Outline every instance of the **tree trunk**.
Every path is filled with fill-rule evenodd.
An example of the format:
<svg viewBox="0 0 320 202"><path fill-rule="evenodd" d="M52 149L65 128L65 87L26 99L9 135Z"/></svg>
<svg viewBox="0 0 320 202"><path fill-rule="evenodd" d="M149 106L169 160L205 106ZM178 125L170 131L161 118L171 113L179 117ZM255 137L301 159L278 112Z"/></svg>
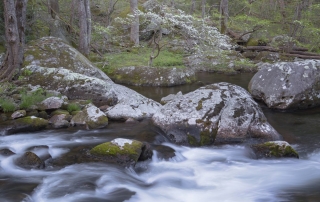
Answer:
<svg viewBox="0 0 320 202"><path fill-rule="evenodd" d="M79 0L78 5L79 3L78 8L80 28L79 39L79 50L83 55L88 56L90 51L91 25L91 19L90 4L89 0Z"/></svg>
<svg viewBox="0 0 320 202"><path fill-rule="evenodd" d="M206 0L202 0L202 17L204 20L206 9Z"/></svg>
<svg viewBox="0 0 320 202"><path fill-rule="evenodd" d="M48 0L48 10L51 15L52 18L55 19L56 19L57 15L58 15L60 10L59 7L59 1L57 0Z"/></svg>
<svg viewBox="0 0 320 202"><path fill-rule="evenodd" d="M15 77L19 75L23 60L24 49L25 39L26 13L26 6L27 0L19 0L15 1L11 0L4 0L4 13L5 25L6 47L6 54L3 63L0 68L0 82L11 80L14 76Z"/></svg>
<svg viewBox="0 0 320 202"><path fill-rule="evenodd" d="M225 34L227 29L228 17L229 17L228 6L228 0L221 0L220 5L220 23L221 27L220 32L223 34Z"/></svg>
<svg viewBox="0 0 320 202"><path fill-rule="evenodd" d="M138 1L136 0L130 0L130 7L131 13L134 17L134 18L131 25L131 29L130 38L132 42L133 42L135 46L139 46L139 16L136 12L138 9Z"/></svg>
<svg viewBox="0 0 320 202"><path fill-rule="evenodd" d="M196 0L191 0L191 3L190 14L191 16L194 12L195 8Z"/></svg>

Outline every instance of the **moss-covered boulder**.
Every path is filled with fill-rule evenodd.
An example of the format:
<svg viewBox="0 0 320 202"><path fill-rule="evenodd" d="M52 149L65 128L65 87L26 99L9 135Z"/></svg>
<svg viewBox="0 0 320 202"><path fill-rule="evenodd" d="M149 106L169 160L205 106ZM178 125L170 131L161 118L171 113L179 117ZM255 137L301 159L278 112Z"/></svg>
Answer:
<svg viewBox="0 0 320 202"><path fill-rule="evenodd" d="M82 111L73 116L70 123L74 126L78 125L82 126L86 126L87 130L88 129L102 128L108 125L108 119L105 113L104 113L98 108L92 104L91 103L87 105L86 105Z"/></svg>
<svg viewBox="0 0 320 202"><path fill-rule="evenodd" d="M152 157L152 152L149 146L148 146L144 143L139 141L120 138L116 138L110 142L107 142L99 145L95 147L90 150L90 154L96 156L102 160L103 161L111 162L115 162L122 165L133 165L139 160L145 160Z"/></svg>
<svg viewBox="0 0 320 202"><path fill-rule="evenodd" d="M130 67L126 67L116 68L113 72L108 74L112 78L114 82L119 83L140 86L172 86L184 84L189 83L195 81L195 71L189 68L177 68L175 67L167 68L145 67L147 66L140 67L136 67L132 66Z"/></svg>
<svg viewBox="0 0 320 202"><path fill-rule="evenodd" d="M267 142L264 142L266 143L252 145L250 146L252 149L257 159L258 158L277 158L284 157L299 158L299 156L297 152L292 148L290 144L284 141L271 141Z"/></svg>
<svg viewBox="0 0 320 202"><path fill-rule="evenodd" d="M172 142L184 145L195 146L199 146L210 145L214 143L220 144L245 142L248 143L258 141L269 141L282 139L280 135L268 122L261 109L246 90L238 86L227 83L218 83L207 85L187 94L179 96L170 101L152 116L153 123L161 128Z"/></svg>
<svg viewBox="0 0 320 202"><path fill-rule="evenodd" d="M0 134L3 135L7 135L22 132L30 132L42 130L46 128L48 124L48 121L44 119L33 116L27 116L29 117L25 117L17 119L4 122L0 125Z"/></svg>
<svg viewBox="0 0 320 202"><path fill-rule="evenodd" d="M35 153L31 152L25 152L22 156L17 159L16 160L16 164L20 167L21 167L25 169L43 169L45 168L45 164L44 163Z"/></svg>

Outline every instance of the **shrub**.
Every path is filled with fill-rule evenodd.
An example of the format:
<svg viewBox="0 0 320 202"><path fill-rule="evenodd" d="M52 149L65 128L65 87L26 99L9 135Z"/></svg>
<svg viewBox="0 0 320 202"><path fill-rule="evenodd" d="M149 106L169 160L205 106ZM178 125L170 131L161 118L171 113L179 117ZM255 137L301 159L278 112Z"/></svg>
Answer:
<svg viewBox="0 0 320 202"><path fill-rule="evenodd" d="M0 98L0 105L4 112L11 112L15 111L16 107L13 101L14 100L4 98Z"/></svg>
<svg viewBox="0 0 320 202"><path fill-rule="evenodd" d="M74 103L70 103L69 105L68 103L67 110L69 113L70 113L74 111L80 111L81 109L81 108L78 104Z"/></svg>

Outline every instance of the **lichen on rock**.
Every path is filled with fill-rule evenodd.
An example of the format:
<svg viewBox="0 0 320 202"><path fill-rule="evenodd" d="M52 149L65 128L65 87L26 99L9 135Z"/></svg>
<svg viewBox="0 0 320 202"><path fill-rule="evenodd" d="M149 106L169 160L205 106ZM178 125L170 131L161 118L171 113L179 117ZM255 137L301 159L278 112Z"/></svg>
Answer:
<svg viewBox="0 0 320 202"><path fill-rule="evenodd" d="M278 140L282 138L267 121L260 107L244 89L238 86L227 83L218 83L205 86L187 94L175 98L160 108L152 118L153 122L163 130L172 142L184 145L197 146L209 145L215 143L234 143L261 140Z"/></svg>
<svg viewBox="0 0 320 202"><path fill-rule="evenodd" d="M308 108L318 106L320 105L320 60L304 60L306 61L288 62L281 62L273 64L263 64L258 72L254 75L249 84L249 91L255 99L263 100L269 108L285 109L300 108Z"/></svg>

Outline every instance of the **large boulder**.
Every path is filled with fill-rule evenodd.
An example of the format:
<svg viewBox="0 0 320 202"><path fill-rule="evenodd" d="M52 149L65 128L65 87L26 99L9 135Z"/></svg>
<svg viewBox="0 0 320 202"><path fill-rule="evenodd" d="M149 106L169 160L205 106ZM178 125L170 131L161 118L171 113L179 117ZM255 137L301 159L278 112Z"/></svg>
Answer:
<svg viewBox="0 0 320 202"><path fill-rule="evenodd" d="M238 86L227 83L217 83L202 87L197 90L176 98L164 105L152 118L154 123L161 128L172 142L184 145L196 146L209 145L215 143L224 143L247 142L278 140L282 138L268 122L261 109L246 90Z"/></svg>
<svg viewBox="0 0 320 202"><path fill-rule="evenodd" d="M317 106L320 104L320 60L304 60L306 61L290 62L283 62L272 64L264 64L258 72L254 75L249 84L249 91L255 99L262 100L271 108L283 109L296 108L307 108Z"/></svg>
<svg viewBox="0 0 320 202"><path fill-rule="evenodd" d="M151 150L149 145L145 143L136 140L132 140L121 138L117 138L109 142L108 142L98 145L90 150L90 154L95 156L103 161L110 162L115 162L121 165L133 165L139 160L147 160L147 159L152 157L152 150Z"/></svg>
<svg viewBox="0 0 320 202"><path fill-rule="evenodd" d="M43 37L43 38L33 41L28 44L25 49L24 58L25 56L24 66L32 65L41 66L49 68L59 68L59 67L81 74L91 77L95 77L103 80L110 81L112 80L107 76L99 69L94 66L89 60L78 51L74 48L64 42L62 39L53 37Z"/></svg>
<svg viewBox="0 0 320 202"><path fill-rule="evenodd" d="M46 90L55 90L62 94L67 96L69 100L79 99L86 100L91 100L97 107L106 105L113 106L109 108L107 113L110 119L125 119L130 118L141 119L152 116L158 109L161 105L154 101L145 97L130 89L112 82L111 79L100 70L94 66L82 55L77 50L66 44L62 40L51 37L46 37L33 42L29 45L25 53L26 62L24 64L25 66L22 71L28 72L27 80L28 84L35 86L39 85Z"/></svg>

